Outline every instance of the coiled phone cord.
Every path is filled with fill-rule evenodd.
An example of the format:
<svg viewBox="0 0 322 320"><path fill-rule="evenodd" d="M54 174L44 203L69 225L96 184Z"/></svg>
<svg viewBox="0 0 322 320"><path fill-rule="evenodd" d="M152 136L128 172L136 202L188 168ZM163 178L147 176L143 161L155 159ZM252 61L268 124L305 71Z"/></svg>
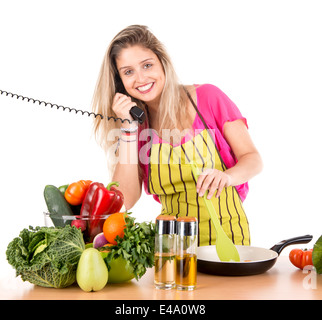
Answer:
<svg viewBox="0 0 322 320"><path fill-rule="evenodd" d="M82 110L68 107L64 107L64 106L51 103L32 98L27 97L13 93L5 91L0 89L0 94L14 98L16 98L18 101L21 97L22 101L26 100L29 102L38 103L40 107L43 103L45 107L49 105L51 109L52 108L56 107L56 110L61 109L64 111L68 110L70 112L74 111L76 115L77 114L80 113L83 115L87 115L88 117L92 116L96 117L94 118L100 117L102 121L105 117L101 114L99 114L92 112ZM106 119L109 120L113 119L115 122L119 120L123 123L126 121L128 121L130 125L134 120L124 119L112 116L105 116ZM139 122L141 123L140 119Z"/></svg>

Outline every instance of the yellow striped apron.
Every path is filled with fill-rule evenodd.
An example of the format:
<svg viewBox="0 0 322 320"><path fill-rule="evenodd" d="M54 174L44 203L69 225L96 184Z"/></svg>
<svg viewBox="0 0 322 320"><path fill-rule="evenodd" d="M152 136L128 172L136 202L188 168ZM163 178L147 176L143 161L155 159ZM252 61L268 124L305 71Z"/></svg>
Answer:
<svg viewBox="0 0 322 320"><path fill-rule="evenodd" d="M188 141L176 146L163 142L151 144L148 181L148 188L150 193L158 196L162 206L161 214L179 216L189 216L198 218L198 246L213 245L216 243L216 236L215 231L204 202L202 198L198 196L196 189L196 182L193 176L189 162L193 160L202 171L208 168L214 168L218 170L225 171L226 167L221 158L214 142L206 128ZM242 245L250 245L250 236L247 218L244 211L242 202L235 187L231 187L224 188L219 198L213 197L211 198L222 226L227 235L235 244Z"/></svg>

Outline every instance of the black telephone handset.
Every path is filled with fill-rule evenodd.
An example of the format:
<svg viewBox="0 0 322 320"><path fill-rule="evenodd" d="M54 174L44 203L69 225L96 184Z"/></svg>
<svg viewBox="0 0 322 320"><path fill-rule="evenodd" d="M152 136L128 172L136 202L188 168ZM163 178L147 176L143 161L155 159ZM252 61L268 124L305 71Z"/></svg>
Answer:
<svg viewBox="0 0 322 320"><path fill-rule="evenodd" d="M136 106L133 106L130 110L130 114L133 118L135 120L139 122L139 124L142 124L145 120L146 115L145 115L144 111L140 108Z"/></svg>
<svg viewBox="0 0 322 320"><path fill-rule="evenodd" d="M136 106L133 106L130 110L130 114L133 118L134 120L139 122L139 124L142 124L145 120L146 116L143 110L140 108ZM128 95L120 78L118 74L117 74L114 80L115 80L116 91L125 95Z"/></svg>

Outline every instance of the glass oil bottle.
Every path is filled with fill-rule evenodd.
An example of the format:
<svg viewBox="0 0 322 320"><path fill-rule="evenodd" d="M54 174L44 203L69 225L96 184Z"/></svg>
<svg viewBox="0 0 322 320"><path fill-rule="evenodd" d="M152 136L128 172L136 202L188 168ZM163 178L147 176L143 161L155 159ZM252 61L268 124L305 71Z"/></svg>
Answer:
<svg viewBox="0 0 322 320"><path fill-rule="evenodd" d="M170 289L175 288L175 282L176 274L175 270L176 264L175 265L176 242L176 220L174 216L165 215L161 215L156 218L155 252L155 270L154 283L156 288L161 289Z"/></svg>
<svg viewBox="0 0 322 320"><path fill-rule="evenodd" d="M197 231L198 231L197 224L197 219L193 217L181 217L177 219L176 234L177 232L176 269L176 286L178 290L193 290L196 288L197 280Z"/></svg>

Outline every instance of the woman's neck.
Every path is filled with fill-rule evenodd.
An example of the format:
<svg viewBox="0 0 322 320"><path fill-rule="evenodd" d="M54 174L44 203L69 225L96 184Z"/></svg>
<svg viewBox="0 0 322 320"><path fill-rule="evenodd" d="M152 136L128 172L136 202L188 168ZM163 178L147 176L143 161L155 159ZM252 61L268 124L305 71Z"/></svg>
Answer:
<svg viewBox="0 0 322 320"><path fill-rule="evenodd" d="M149 119L150 127L156 129L156 131L158 127L159 117L158 110L159 112L159 101L157 102L152 102L146 103L146 106L148 110Z"/></svg>
<svg viewBox="0 0 322 320"><path fill-rule="evenodd" d="M152 115L156 115L157 114L159 109L160 99L157 100L159 101L151 101L148 103L146 103L147 108L148 106L149 111Z"/></svg>
<svg viewBox="0 0 322 320"><path fill-rule="evenodd" d="M159 116L157 110L153 109L149 107L148 108L149 120L149 124L150 128L152 128L156 130L158 130L159 124Z"/></svg>

